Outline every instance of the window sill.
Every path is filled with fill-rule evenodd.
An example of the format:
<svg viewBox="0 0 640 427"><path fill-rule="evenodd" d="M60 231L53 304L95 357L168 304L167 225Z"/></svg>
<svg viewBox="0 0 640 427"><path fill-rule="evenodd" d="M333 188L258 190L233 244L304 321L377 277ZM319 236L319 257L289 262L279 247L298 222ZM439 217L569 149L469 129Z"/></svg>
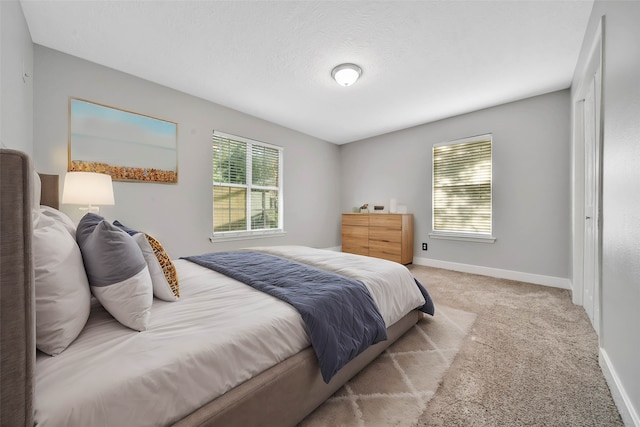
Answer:
<svg viewBox="0 0 640 427"><path fill-rule="evenodd" d="M492 236L471 234L459 233L436 232L432 232L428 234L430 238L448 240L465 241L481 243L495 243L496 238Z"/></svg>
<svg viewBox="0 0 640 427"><path fill-rule="evenodd" d="M283 230L278 230L276 231L268 231L250 232L228 233L219 233L209 237L210 243L218 242L259 239L263 238L284 237L287 233Z"/></svg>

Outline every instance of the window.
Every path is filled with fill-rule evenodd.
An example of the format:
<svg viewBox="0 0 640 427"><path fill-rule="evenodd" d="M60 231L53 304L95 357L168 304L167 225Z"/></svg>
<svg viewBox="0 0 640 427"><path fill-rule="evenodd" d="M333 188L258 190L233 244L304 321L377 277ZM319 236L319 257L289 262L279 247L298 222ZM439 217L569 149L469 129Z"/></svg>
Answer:
<svg viewBox="0 0 640 427"><path fill-rule="evenodd" d="M213 228L214 238L221 238L252 236L263 234L283 233L282 163L283 148L244 138L214 131L213 138Z"/></svg>
<svg viewBox="0 0 640 427"><path fill-rule="evenodd" d="M492 134L488 134L433 145L433 231L430 236L436 238L446 238L466 240L495 241L492 235Z"/></svg>

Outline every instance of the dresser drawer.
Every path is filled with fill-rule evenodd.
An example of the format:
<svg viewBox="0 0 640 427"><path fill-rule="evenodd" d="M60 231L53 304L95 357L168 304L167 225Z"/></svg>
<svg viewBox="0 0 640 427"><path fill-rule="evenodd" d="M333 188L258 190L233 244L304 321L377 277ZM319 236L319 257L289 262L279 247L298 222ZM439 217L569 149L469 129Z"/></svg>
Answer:
<svg viewBox="0 0 640 427"><path fill-rule="evenodd" d="M370 241L369 248L369 256L385 259L396 262L400 263L402 259L400 246L396 243L391 242L375 241Z"/></svg>
<svg viewBox="0 0 640 427"><path fill-rule="evenodd" d="M369 239L369 228L365 227L353 226L344 225L342 228L342 238L343 242L350 239L361 240L365 240L365 241Z"/></svg>
<svg viewBox="0 0 640 427"><path fill-rule="evenodd" d="M343 225L342 230L342 251L362 255L368 255L369 251L368 247L369 243L369 227L347 225Z"/></svg>
<svg viewBox="0 0 640 427"><path fill-rule="evenodd" d="M343 226L356 226L369 227L369 215L365 214L342 214L342 222Z"/></svg>
<svg viewBox="0 0 640 427"><path fill-rule="evenodd" d="M400 230L402 227L402 215L388 214L371 214L369 220L369 227L377 227Z"/></svg>
<svg viewBox="0 0 640 427"><path fill-rule="evenodd" d="M393 229L385 228L371 227L369 230L369 239L372 240L386 242L400 243L402 240L402 234L400 229Z"/></svg>
<svg viewBox="0 0 640 427"><path fill-rule="evenodd" d="M343 240L342 248L342 252L356 254L361 255L365 255L365 256L369 255L369 247L366 245L359 244L356 242L349 242Z"/></svg>

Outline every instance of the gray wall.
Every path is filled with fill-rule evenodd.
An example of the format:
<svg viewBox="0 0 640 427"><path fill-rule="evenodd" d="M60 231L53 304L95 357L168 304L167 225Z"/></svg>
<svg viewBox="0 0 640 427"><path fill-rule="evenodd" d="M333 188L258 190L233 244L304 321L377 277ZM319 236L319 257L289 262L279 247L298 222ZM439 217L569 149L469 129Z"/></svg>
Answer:
<svg viewBox="0 0 640 427"><path fill-rule="evenodd" d="M139 78L40 46L35 44L34 129L35 164L39 171L64 175L67 167L68 97L77 97L178 123L178 185L124 182L114 182L116 206L102 208L101 212L109 219L118 219L134 228L139 228L158 238L172 257L258 245L300 244L317 247L334 247L340 245L340 209L337 195L340 190L339 150L337 146ZM212 230L211 137L213 129L284 146L285 236L211 244L208 239ZM62 210L79 219L79 212L75 207L63 206Z"/></svg>
<svg viewBox="0 0 640 427"><path fill-rule="evenodd" d="M362 202L389 204L389 198L394 197L414 214L415 232L414 257L500 269L566 279L570 278L570 99L568 90L556 92L419 126L341 146L341 164L343 180L341 207L345 212ZM486 133L493 133L493 234L497 239L495 244L429 239L428 234L431 230L431 177L432 144ZM428 242L428 252L421 251L421 242Z"/></svg>
<svg viewBox="0 0 640 427"><path fill-rule="evenodd" d="M103 209L104 213L157 235L173 256L257 244L304 244L320 247L339 246L339 213L365 202L387 204L391 196L407 206L416 218L416 257L426 258L569 278L570 265L569 146L569 97L566 90L441 121L338 147L176 91L38 46L34 50L18 0L0 1L1 37L1 142L4 147L19 149L35 155L36 166L44 172L64 174L67 164L67 96L76 96L179 122L179 185L115 183L116 207ZM583 66L600 17L606 14L604 94L603 246L601 360L619 406L624 409L627 422L639 425L640 379L640 336L633 328L640 324L640 256L640 148L640 56L636 47L640 36L640 2L596 1L576 72ZM211 229L210 135L213 128L285 146L286 237L211 245L207 239ZM494 234L498 240L492 245L427 239L431 221L431 147L434 143L489 132L494 133ZM22 62L33 80L22 81ZM429 251L421 253L419 243L429 242Z"/></svg>
<svg viewBox="0 0 640 427"><path fill-rule="evenodd" d="M640 335L637 330L640 322L640 221L640 52L637 45L640 38L640 2L616 1L596 1L587 30L574 81L582 74L601 17L605 16L603 55L604 70L603 75L603 147L602 236L601 333L600 340L602 365L619 408L624 408L623 415L627 424L640 426Z"/></svg>
<svg viewBox="0 0 640 427"><path fill-rule="evenodd" d="M16 149L32 155L33 151L33 46L26 22L24 18L20 4L17 0L0 1L0 43L1 47L0 74L0 145L4 148ZM27 73L29 77L23 80L23 71Z"/></svg>

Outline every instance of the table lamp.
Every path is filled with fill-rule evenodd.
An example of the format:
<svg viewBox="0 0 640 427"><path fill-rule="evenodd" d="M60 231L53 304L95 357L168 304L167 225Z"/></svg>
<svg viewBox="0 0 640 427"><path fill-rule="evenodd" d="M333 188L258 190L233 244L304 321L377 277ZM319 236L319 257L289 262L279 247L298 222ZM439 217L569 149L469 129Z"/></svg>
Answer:
<svg viewBox="0 0 640 427"><path fill-rule="evenodd" d="M68 172L65 177L62 198L62 204L88 205L88 207L79 209L89 212L94 212L99 213L99 207L94 205L115 205L111 175L91 172Z"/></svg>

